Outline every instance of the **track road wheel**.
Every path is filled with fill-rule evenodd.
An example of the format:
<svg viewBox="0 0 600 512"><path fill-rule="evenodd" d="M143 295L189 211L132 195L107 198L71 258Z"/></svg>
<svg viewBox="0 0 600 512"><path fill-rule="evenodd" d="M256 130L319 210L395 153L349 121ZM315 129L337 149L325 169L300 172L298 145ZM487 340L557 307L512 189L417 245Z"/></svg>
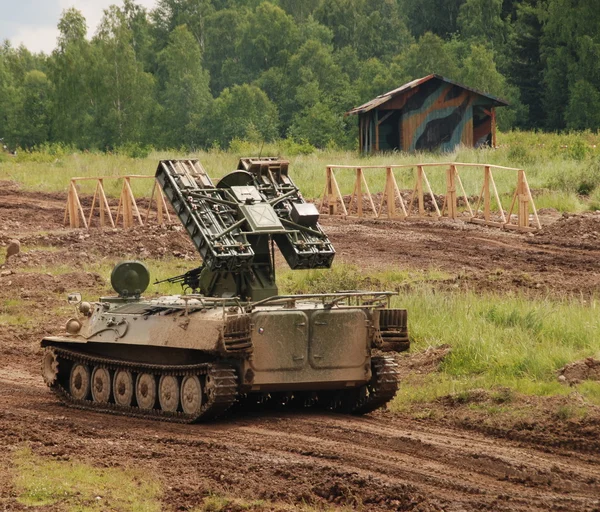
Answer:
<svg viewBox="0 0 600 512"><path fill-rule="evenodd" d="M169 375L162 375L159 381L159 403L162 410L168 412L176 412L179 405L179 397L180 393L178 380L177 377Z"/></svg>
<svg viewBox="0 0 600 512"><path fill-rule="evenodd" d="M103 403L108 403L111 397L111 376L109 370L103 367L98 366L93 369L91 380L91 391L94 402Z"/></svg>
<svg viewBox="0 0 600 512"><path fill-rule="evenodd" d="M113 382L113 391L115 403L121 406L127 407L131 406L134 393L134 384L133 377L130 371L120 369L115 371Z"/></svg>
<svg viewBox="0 0 600 512"><path fill-rule="evenodd" d="M136 397L137 403L140 409L147 410L154 409L156 402L157 389L155 375L147 373L142 373L138 375L136 383Z"/></svg>
<svg viewBox="0 0 600 512"><path fill-rule="evenodd" d="M203 392L201 383L199 377L194 375L192 376L188 375L183 378L181 386L181 404L184 412L189 415L195 415L199 414L203 404L202 396Z"/></svg>
<svg viewBox="0 0 600 512"><path fill-rule="evenodd" d="M90 390L90 372L88 366L77 362L72 368L69 381L69 390L73 398L77 400L85 400L88 398Z"/></svg>
<svg viewBox="0 0 600 512"><path fill-rule="evenodd" d="M57 356L53 348L49 347L45 349L42 360L42 375L45 382L49 387L53 386L56 382L58 374L59 368L59 364Z"/></svg>

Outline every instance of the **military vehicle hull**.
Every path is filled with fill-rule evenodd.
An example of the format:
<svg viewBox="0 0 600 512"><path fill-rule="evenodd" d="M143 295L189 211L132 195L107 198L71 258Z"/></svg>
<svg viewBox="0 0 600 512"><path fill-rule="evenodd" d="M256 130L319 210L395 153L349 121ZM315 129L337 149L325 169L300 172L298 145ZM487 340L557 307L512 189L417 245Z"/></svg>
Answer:
<svg viewBox="0 0 600 512"><path fill-rule="evenodd" d="M300 402L346 412L365 413L383 405L393 397L397 389L396 364L384 355L372 356L372 351L393 339L397 350L407 346L405 318L401 311L381 307L381 302L389 297L385 294L346 293L317 296L297 296L275 297L256 305L194 296L167 297L151 301L108 299L80 308L88 313L70 321L70 335L44 338L43 377L52 390L70 405L124 414L187 422L216 418L236 403L272 400ZM395 316L396 324L381 321Z"/></svg>

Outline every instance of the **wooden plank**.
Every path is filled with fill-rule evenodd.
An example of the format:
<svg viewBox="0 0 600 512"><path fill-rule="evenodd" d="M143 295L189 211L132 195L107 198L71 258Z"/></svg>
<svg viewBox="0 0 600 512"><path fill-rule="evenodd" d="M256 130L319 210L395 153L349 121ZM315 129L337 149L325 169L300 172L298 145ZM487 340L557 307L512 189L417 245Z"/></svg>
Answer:
<svg viewBox="0 0 600 512"><path fill-rule="evenodd" d="M403 213L404 218L408 218L408 215L404 200L400 192L395 176L393 174L393 170L392 172L392 180L393 178L394 189L398 197ZM394 201L395 203L395 198Z"/></svg>
<svg viewBox="0 0 600 512"><path fill-rule="evenodd" d="M457 202L455 176L457 171L455 166L450 166L447 170L447 188L446 195L448 210L448 214L449 218L453 219L457 219Z"/></svg>
<svg viewBox="0 0 600 512"><path fill-rule="evenodd" d="M525 188L524 173L523 169L518 172L518 188L519 192L518 196L519 206L519 221L518 223L520 227L529 227L529 196Z"/></svg>
<svg viewBox="0 0 600 512"><path fill-rule="evenodd" d="M474 219L469 219L468 222L480 225L483 225L493 227L503 228L507 225L506 224L499 222L491 221L487 221L483 219L472 218Z"/></svg>
<svg viewBox="0 0 600 512"><path fill-rule="evenodd" d="M333 215L337 215L337 201L332 199L334 196L332 175L333 177L333 171L332 167L328 166L327 169L327 181L326 185L327 189L327 197L329 214Z"/></svg>
<svg viewBox="0 0 600 512"><path fill-rule="evenodd" d="M151 194L146 212L145 219L145 223L148 224L152 203L153 199L154 200L157 183L155 179L152 189Z"/></svg>
<svg viewBox="0 0 600 512"><path fill-rule="evenodd" d="M334 172L332 171L331 175L334 188L340 201L342 209L344 216L348 216L348 213L346 207L344 203L343 197L341 194Z"/></svg>
<svg viewBox="0 0 600 512"><path fill-rule="evenodd" d="M350 210L355 197L356 197L356 214L359 218L362 217L362 181L360 178L362 172L358 166L356 169L356 179L354 182L354 189L350 198L350 203L348 206L348 210Z"/></svg>
<svg viewBox="0 0 600 512"><path fill-rule="evenodd" d="M140 226L144 226L143 221L138 208L135 197L132 190L129 177L125 179L125 181L128 193L131 203L132 208L135 213L138 220Z"/></svg>
<svg viewBox="0 0 600 512"><path fill-rule="evenodd" d="M116 226L115 225L105 192L103 184L103 179L99 179L100 188L101 204L101 225L104 226L104 217L105 213L108 217L112 228Z"/></svg>
<svg viewBox="0 0 600 512"><path fill-rule="evenodd" d="M96 200L98 193L98 186L99 182L98 182L95 189L92 202L88 220L88 229L90 225L91 227L92 218Z"/></svg>
<svg viewBox="0 0 600 512"><path fill-rule="evenodd" d="M393 218L396 212L395 207L394 181L393 171L389 166L386 170L386 186L387 208L387 212L388 218Z"/></svg>
<svg viewBox="0 0 600 512"><path fill-rule="evenodd" d="M378 125L380 125L392 115L395 111L396 110L391 110L386 114L382 117L382 118L378 120Z"/></svg>
<svg viewBox="0 0 600 512"><path fill-rule="evenodd" d="M490 170L490 182L493 188L495 197L499 210L501 217L503 223L506 223L506 219L499 196L495 183L493 176L493 174Z"/></svg>
<svg viewBox="0 0 600 512"><path fill-rule="evenodd" d="M491 171L489 166L485 166L484 171L484 185L483 189L484 203L484 219L489 222L490 218L490 177Z"/></svg>
<svg viewBox="0 0 600 512"><path fill-rule="evenodd" d="M460 174L458 173L458 169L456 169L456 179L457 179L460 186L465 203L469 211L470 217L474 217L473 211L469 202L468 197L466 193L460 177Z"/></svg>
<svg viewBox="0 0 600 512"><path fill-rule="evenodd" d="M368 184L364 175L364 173L362 173L362 168L361 171L361 175L369 201L371 208L374 214L376 214L376 209L374 204L372 195L369 188Z"/></svg>
<svg viewBox="0 0 600 512"><path fill-rule="evenodd" d="M124 178L123 184L121 192L120 203L122 211L123 223L123 227L127 229L133 227L133 219L132 215L131 204L127 192L126 181L127 183L127 178Z"/></svg>
<svg viewBox="0 0 600 512"><path fill-rule="evenodd" d="M527 193L529 197L529 201L531 204L535 221L536 221L536 225L538 229L541 229L541 225L536 208L526 176L525 172L523 170L523 177L525 188L526 186Z"/></svg>
<svg viewBox="0 0 600 512"><path fill-rule="evenodd" d="M507 220L507 224L510 224L511 222L512 213L514 209L515 204L518 194L518 188L515 188L515 192L512 199L510 208L508 212Z"/></svg>
<svg viewBox="0 0 600 512"><path fill-rule="evenodd" d="M438 217L441 217L441 214L437 204L437 202L431 187L428 179L424 171L423 172L423 179L424 179L429 192L431 198Z"/></svg>
<svg viewBox="0 0 600 512"><path fill-rule="evenodd" d="M85 217L81 203L77 192L75 186L75 184L73 184L74 196L78 210L78 211L81 215L81 219L83 220L84 226L87 230L88 226L87 221Z"/></svg>
<svg viewBox="0 0 600 512"><path fill-rule="evenodd" d="M160 201L162 205L162 210L167 217L167 221L171 222L171 218L169 210L166 203L164 195L160 186L157 189L158 196L160 197Z"/></svg>
<svg viewBox="0 0 600 512"><path fill-rule="evenodd" d="M72 179L69 186L67 201L67 205L69 216L69 224L70 228L79 228L80 224L75 200L75 196L77 193L75 186L75 183Z"/></svg>
<svg viewBox="0 0 600 512"><path fill-rule="evenodd" d="M419 165L417 168L417 180L416 185L417 191L418 207L419 215L423 217L425 212L424 210L423 185L422 180L423 182L423 172L424 174L423 166Z"/></svg>

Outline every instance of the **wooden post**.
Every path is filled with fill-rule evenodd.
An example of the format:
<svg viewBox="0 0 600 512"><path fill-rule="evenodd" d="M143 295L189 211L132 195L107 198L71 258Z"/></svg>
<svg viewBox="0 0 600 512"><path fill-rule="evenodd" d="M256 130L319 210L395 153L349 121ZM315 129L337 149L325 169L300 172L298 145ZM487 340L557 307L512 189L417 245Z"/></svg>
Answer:
<svg viewBox="0 0 600 512"><path fill-rule="evenodd" d="M332 179L333 175L333 171L329 165L326 169L326 194L328 206L329 214L332 215L337 215L337 201L331 199L334 198L333 185L333 181Z"/></svg>
<svg viewBox="0 0 600 512"><path fill-rule="evenodd" d="M75 186L75 181L71 180L69 187L67 202L67 208L68 212L69 224L70 228L79 228L80 226L79 216L77 208L77 204L75 198L77 195L76 187Z"/></svg>
<svg viewBox="0 0 600 512"><path fill-rule="evenodd" d="M356 178L355 189L357 200L357 216L362 219L363 213L363 202L362 185L363 173L361 168L356 168Z"/></svg>
<svg viewBox="0 0 600 512"><path fill-rule="evenodd" d="M518 213L519 211L518 218L519 227L523 227L525 228L529 227L529 193L527 192L525 178L523 170L518 170L518 183L517 187L518 193L518 202L519 206Z"/></svg>
<svg viewBox="0 0 600 512"><path fill-rule="evenodd" d="M339 199L344 216L348 216L348 213L336 179L332 167L328 166L326 171L327 175L326 190L326 194L328 201L329 215L337 215L337 199Z"/></svg>
<svg viewBox="0 0 600 512"><path fill-rule="evenodd" d="M425 212L424 209L423 186L423 167L419 165L417 168L417 173L416 192L418 196L418 204L419 216L423 216Z"/></svg>
<svg viewBox="0 0 600 512"><path fill-rule="evenodd" d="M135 211L135 214L138 220L139 225L142 226L144 225L141 215L138 208L136 200L131 187L130 177L126 177L125 182L130 200L130 204L132 208L132 211Z"/></svg>
<svg viewBox="0 0 600 512"><path fill-rule="evenodd" d="M393 218L395 215L395 201L394 178L393 171L391 167L386 167L386 189L385 193L387 200L387 214L388 218Z"/></svg>
<svg viewBox="0 0 600 512"><path fill-rule="evenodd" d="M97 186L99 193L99 202L100 222L100 226L103 228L105 225L105 217L107 209L105 203L106 198L104 194L103 187L102 179L99 179Z"/></svg>
<svg viewBox="0 0 600 512"><path fill-rule="evenodd" d="M536 222L536 227L541 230L541 225L536 208L526 176L524 170L523 172L523 178L529 200L530 201L533 212L534 218Z"/></svg>
<svg viewBox="0 0 600 512"><path fill-rule="evenodd" d="M131 228L133 225L133 214L131 200L128 187L127 187L129 179L128 177L123 177L123 184L119 204L119 209L121 210L123 218L123 228ZM118 221L118 215L117 218Z"/></svg>
<svg viewBox="0 0 600 512"><path fill-rule="evenodd" d="M490 178L491 170L489 166L485 166L484 171L484 184L483 188L484 204L484 219L489 222L490 218Z"/></svg>
<svg viewBox="0 0 600 512"><path fill-rule="evenodd" d="M457 219L457 207L456 186L455 181L456 169L455 165L451 165L447 170L447 179L446 202L448 210L448 217L452 219Z"/></svg>

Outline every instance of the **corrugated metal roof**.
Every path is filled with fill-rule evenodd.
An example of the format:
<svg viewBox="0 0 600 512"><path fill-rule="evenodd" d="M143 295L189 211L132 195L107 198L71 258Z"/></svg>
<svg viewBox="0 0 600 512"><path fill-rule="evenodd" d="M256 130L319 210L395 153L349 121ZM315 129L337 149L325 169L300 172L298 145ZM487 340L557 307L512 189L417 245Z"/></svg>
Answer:
<svg viewBox="0 0 600 512"><path fill-rule="evenodd" d="M479 95L490 99L492 104L495 106L506 106L510 104L506 101L497 97L459 83L436 74L432 74L425 77L408 82L400 87L378 96L370 101L347 112L346 115L361 114L369 111L381 105L396 96L434 78L460 87Z"/></svg>

